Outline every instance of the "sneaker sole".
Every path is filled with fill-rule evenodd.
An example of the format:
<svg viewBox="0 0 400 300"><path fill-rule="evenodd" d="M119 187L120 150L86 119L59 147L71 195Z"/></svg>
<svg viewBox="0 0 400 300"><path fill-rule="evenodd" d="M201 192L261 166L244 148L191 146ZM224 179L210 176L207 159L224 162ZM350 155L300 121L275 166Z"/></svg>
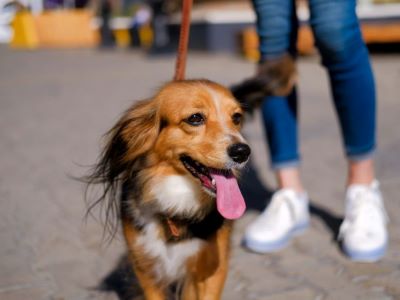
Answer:
<svg viewBox="0 0 400 300"><path fill-rule="evenodd" d="M342 245L342 249L345 254L352 260L356 262L375 262L381 259L385 255L387 248L387 243L382 246L382 247L375 249L371 251L360 251L354 250L349 248L344 245Z"/></svg>
<svg viewBox="0 0 400 300"><path fill-rule="evenodd" d="M290 231L285 236L280 239L273 242L269 242L267 243L261 242L244 237L243 242L242 240L242 245L248 249L254 252L262 254L267 253L279 251L287 246L292 238L305 232L309 226L309 222L300 224L295 227Z"/></svg>

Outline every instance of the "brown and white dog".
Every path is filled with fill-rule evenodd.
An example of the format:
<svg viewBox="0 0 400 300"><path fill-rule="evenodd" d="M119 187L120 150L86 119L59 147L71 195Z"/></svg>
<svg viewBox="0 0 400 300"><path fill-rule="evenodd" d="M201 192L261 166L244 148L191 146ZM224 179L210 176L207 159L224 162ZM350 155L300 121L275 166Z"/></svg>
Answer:
<svg viewBox="0 0 400 300"><path fill-rule="evenodd" d="M109 209L118 207L131 263L147 300L167 299L169 286L179 283L181 287L180 297L187 300L220 299L227 273L232 221L244 214L245 204L237 183L238 171L245 166L251 151L240 133L243 112L240 106L229 91L220 85L206 80L187 80L168 83L151 99L139 102L129 108L108 134L108 141L100 160L89 179L90 183L103 183L105 193L97 202L105 201Z"/></svg>

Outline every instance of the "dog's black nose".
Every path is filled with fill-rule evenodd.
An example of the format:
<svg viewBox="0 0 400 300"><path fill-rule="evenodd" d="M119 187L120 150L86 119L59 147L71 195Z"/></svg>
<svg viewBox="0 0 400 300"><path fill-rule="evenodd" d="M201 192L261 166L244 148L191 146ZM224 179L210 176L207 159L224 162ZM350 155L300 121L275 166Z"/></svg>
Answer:
<svg viewBox="0 0 400 300"><path fill-rule="evenodd" d="M245 162L248 158L251 152L251 151L250 147L246 144L242 143L238 143L230 146L229 146L228 150L228 154L235 162L240 163Z"/></svg>

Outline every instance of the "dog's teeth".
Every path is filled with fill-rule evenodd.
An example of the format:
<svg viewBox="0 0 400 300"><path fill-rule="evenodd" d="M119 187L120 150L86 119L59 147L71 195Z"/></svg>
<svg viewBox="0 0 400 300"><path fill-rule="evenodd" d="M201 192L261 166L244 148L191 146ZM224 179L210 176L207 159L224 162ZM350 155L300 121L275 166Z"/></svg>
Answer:
<svg viewBox="0 0 400 300"><path fill-rule="evenodd" d="M216 185L216 182L214 178L212 180L212 185L216 186L214 185Z"/></svg>

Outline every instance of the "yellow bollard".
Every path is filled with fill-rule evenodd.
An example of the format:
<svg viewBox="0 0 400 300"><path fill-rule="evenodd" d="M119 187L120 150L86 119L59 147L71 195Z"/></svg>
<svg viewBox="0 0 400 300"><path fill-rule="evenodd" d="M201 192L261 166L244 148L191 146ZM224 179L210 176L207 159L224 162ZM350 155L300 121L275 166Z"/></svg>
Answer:
<svg viewBox="0 0 400 300"><path fill-rule="evenodd" d="M14 20L12 21L13 35L12 39L10 43L11 47L16 48L24 48L33 49L39 47L39 40L34 18L31 13L26 11L22 11L16 13Z"/></svg>
<svg viewBox="0 0 400 300"><path fill-rule="evenodd" d="M153 31L150 25L146 24L144 25L142 25L139 29L139 33L140 43L142 47L146 48L150 48L153 42Z"/></svg>
<svg viewBox="0 0 400 300"><path fill-rule="evenodd" d="M115 41L118 47L124 48L128 47L131 43L131 39L129 31L129 29L123 28L119 29L114 29L113 32L115 39Z"/></svg>
<svg viewBox="0 0 400 300"><path fill-rule="evenodd" d="M53 11L45 11L37 15L33 15L29 12L23 11L17 13L12 23L12 27L14 32L13 37L10 43L11 47L18 48L25 48L32 49L40 47L55 48L70 48L93 47L97 45L99 41L99 35L97 30L93 29L91 24L92 18L92 13L87 10L55 10Z"/></svg>

